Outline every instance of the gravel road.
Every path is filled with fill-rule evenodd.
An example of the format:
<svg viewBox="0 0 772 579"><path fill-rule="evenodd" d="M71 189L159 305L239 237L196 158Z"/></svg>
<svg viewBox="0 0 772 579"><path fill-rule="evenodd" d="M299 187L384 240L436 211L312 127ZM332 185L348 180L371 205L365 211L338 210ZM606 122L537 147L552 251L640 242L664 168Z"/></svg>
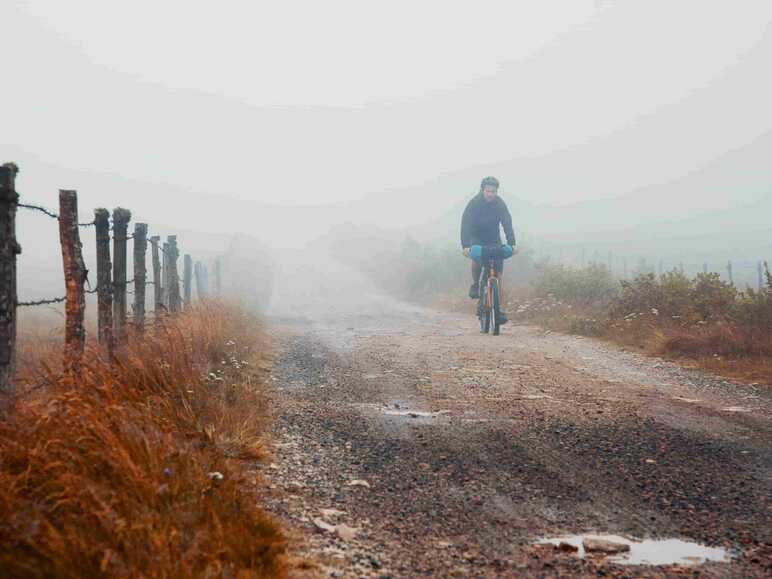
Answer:
<svg viewBox="0 0 772 579"><path fill-rule="evenodd" d="M481 336L474 316L449 314L416 308L378 294L363 280L341 267L328 265L286 273L287 287L307 287L304 294L285 290L268 321L275 339L275 359L271 377L275 435L272 462L262 469L270 487L264 500L295 532L298 553L311 561L310 575L348 577L546 577L554 576L685 577L769 577L772 573L770 510L772 459L772 391L727 381L588 339L560 335L525 326L505 326L501 337ZM727 549L732 561L691 567L618 565L603 557L585 557L535 543L541 538L584 533L616 534L635 538L678 538Z"/></svg>

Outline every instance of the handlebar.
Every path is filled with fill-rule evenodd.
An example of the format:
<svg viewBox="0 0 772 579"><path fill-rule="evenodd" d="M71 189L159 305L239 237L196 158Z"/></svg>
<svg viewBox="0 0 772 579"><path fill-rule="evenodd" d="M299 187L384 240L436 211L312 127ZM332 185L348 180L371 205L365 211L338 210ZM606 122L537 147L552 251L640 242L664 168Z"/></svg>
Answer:
<svg viewBox="0 0 772 579"><path fill-rule="evenodd" d="M513 251L511 246L507 245L491 245L489 246L475 245L470 248L470 257L476 261L483 261L491 259L510 259L513 255Z"/></svg>

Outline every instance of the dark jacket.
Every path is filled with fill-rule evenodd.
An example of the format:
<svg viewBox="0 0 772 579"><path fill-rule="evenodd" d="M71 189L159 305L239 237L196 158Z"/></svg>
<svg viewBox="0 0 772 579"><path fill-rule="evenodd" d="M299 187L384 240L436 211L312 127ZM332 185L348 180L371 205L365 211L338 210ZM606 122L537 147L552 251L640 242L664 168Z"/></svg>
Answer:
<svg viewBox="0 0 772 579"><path fill-rule="evenodd" d="M512 219L505 202L498 196L488 203L481 192L470 200L462 216L461 231L461 243L464 248L469 247L473 244L488 245L496 245L501 243L499 226L503 226L508 245L515 245L515 237L512 224Z"/></svg>

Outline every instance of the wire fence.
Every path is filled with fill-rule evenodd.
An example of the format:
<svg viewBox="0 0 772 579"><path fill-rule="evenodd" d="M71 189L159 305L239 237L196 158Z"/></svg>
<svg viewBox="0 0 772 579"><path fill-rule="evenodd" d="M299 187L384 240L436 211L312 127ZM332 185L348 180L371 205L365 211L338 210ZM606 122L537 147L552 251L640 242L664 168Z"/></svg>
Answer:
<svg viewBox="0 0 772 579"><path fill-rule="evenodd" d="M592 264L603 266L616 277L620 279L630 279L642 274L662 275L668 272L677 271L689 276L711 273L718 274L721 279L740 288L750 287L762 290L766 283L765 269L770 261L766 256L755 259L737 259L729 258L724 260L708 259L697 261L692 257L684 260L646 256L630 256L608 251L595 250L591 253L585 250L568 253L551 253L545 252L537 255L537 259L577 267L585 267Z"/></svg>
<svg viewBox="0 0 772 579"><path fill-rule="evenodd" d="M90 222L79 222L78 217L77 191L59 190L59 212L38 203L21 202L16 186L17 166L11 162L0 166L0 265L0 341L0 395L15 392L14 378L17 324L17 309L65 304L64 372L78 372L85 349L85 321L86 295L97 295L98 342L111 355L127 341L127 329L130 324L139 335L144 331L146 314L146 288L152 286L153 314L157 321L168 315L174 315L192 304L194 279L197 299L209 296L209 267L201 261L194 262L189 254L185 255L182 276L176 263L181 256L176 235L168 235L164 243L157 234L148 238L148 226L144 223L135 223L133 233L127 232L132 213L120 207L111 212L101 207L94 210L95 219ZM22 250L16 239L16 218L18 209L41 214L58 222L66 295L37 299L19 300L17 294L17 257ZM91 287L82 253L80 229L95 227L97 284ZM215 294L222 288L219 256L214 263ZM134 276L128 279L128 241L133 241L132 261ZM152 247L152 280L147 280L147 247ZM128 311L128 295L133 296L131 320Z"/></svg>

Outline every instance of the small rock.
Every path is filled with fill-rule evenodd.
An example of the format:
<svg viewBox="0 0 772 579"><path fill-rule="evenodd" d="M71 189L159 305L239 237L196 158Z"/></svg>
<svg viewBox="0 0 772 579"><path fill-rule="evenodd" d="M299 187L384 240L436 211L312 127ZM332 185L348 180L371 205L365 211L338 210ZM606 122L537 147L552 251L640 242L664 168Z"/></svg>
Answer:
<svg viewBox="0 0 772 579"><path fill-rule="evenodd" d="M338 536L345 541L353 540L357 535L360 529L352 528L345 524L340 524L335 527L335 531Z"/></svg>
<svg viewBox="0 0 772 579"><path fill-rule="evenodd" d="M630 552L630 545L609 540L596 538L584 538L583 543L585 551L589 552L613 554L615 553Z"/></svg>
<svg viewBox="0 0 772 579"><path fill-rule="evenodd" d="M319 518L315 518L311 520L317 528L327 532L334 533L336 529L336 527Z"/></svg>
<svg viewBox="0 0 772 579"><path fill-rule="evenodd" d="M332 525L319 518L314 518L312 521L315 526L319 529L336 535L344 541L354 540L359 532L359 529L351 527L345 524L336 525Z"/></svg>
<svg viewBox="0 0 772 579"><path fill-rule="evenodd" d="M336 509L321 509L320 512L323 517L328 518L333 518L347 514L345 513L347 512Z"/></svg>
<svg viewBox="0 0 772 579"><path fill-rule="evenodd" d="M347 485L347 486L354 487L360 487L371 488L371 486L368 482L364 480L357 479L350 481Z"/></svg>
<svg viewBox="0 0 772 579"><path fill-rule="evenodd" d="M224 480L224 476L221 472L217 471L215 471L208 473L207 477L211 480L219 482L223 480Z"/></svg>

